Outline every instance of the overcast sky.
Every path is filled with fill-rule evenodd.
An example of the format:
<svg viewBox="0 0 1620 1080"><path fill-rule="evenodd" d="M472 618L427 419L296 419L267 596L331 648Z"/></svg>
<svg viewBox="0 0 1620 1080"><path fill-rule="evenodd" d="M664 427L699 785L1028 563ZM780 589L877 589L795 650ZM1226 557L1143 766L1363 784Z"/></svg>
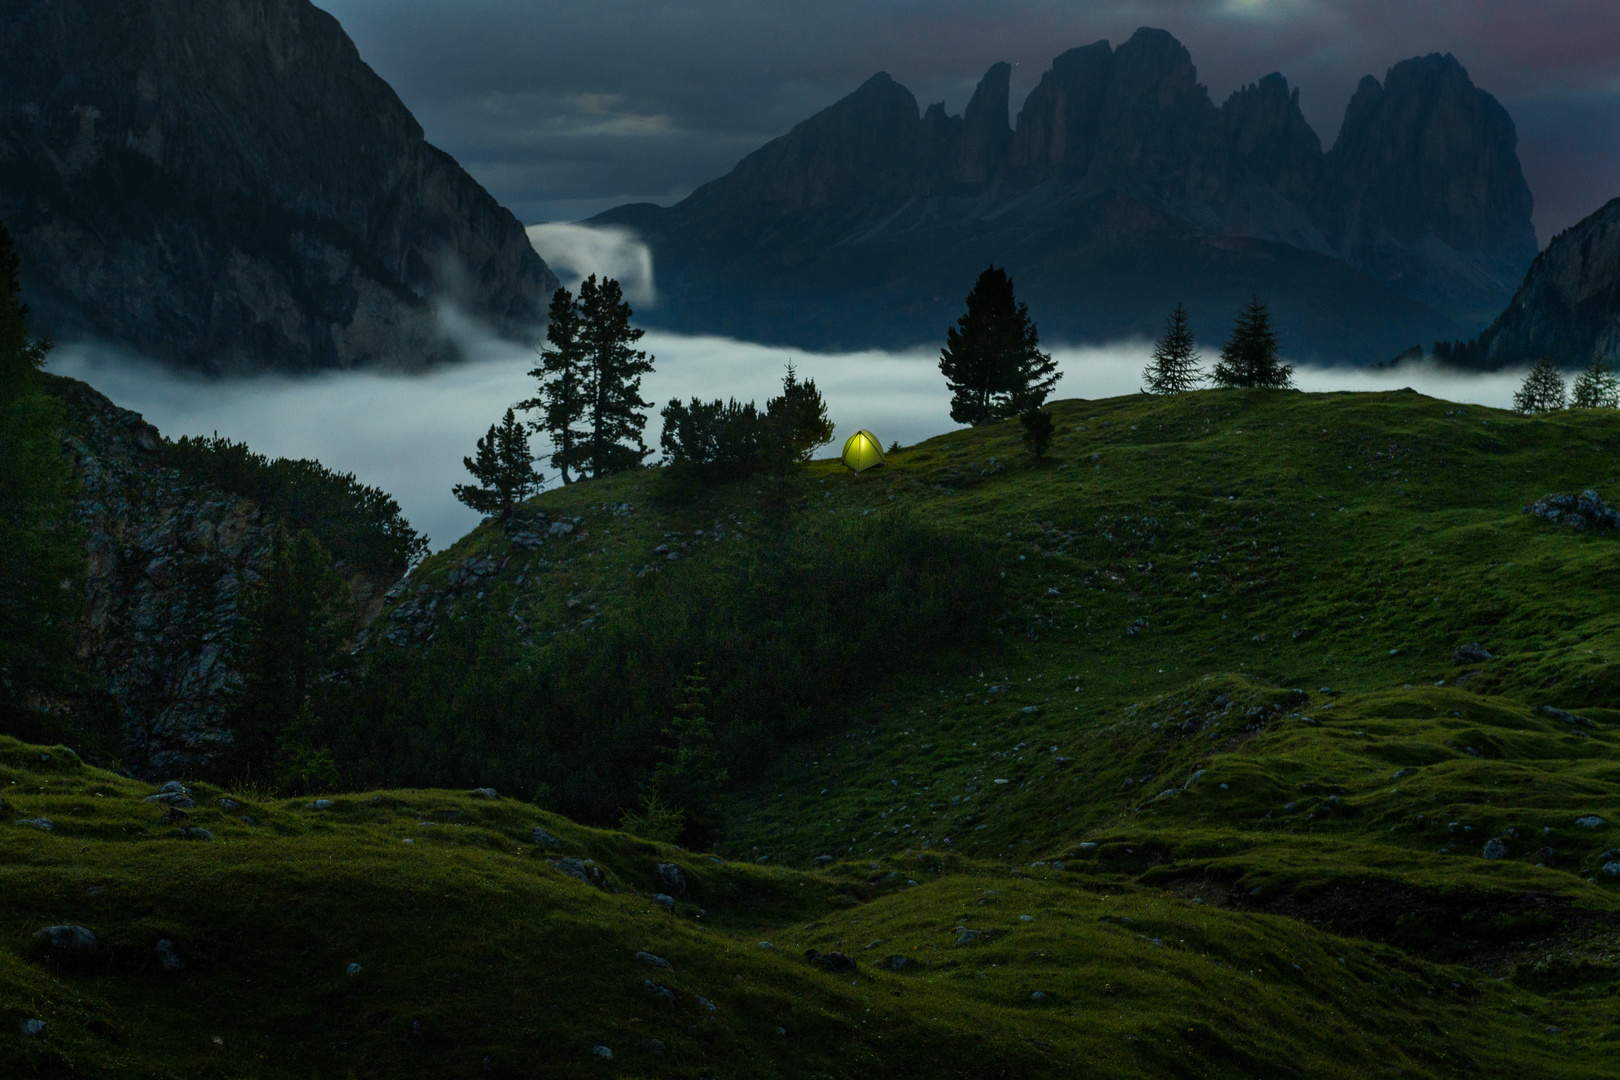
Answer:
<svg viewBox="0 0 1620 1080"><path fill-rule="evenodd" d="M1521 162L1536 201L1535 222L1541 243L1620 193L1620 0L1008 0L802 0L793 4L737 0L316 0L342 22L366 61L396 89L435 143L453 155L522 221L575 220L626 201L672 202L731 168L740 157L885 69L924 104L941 100L960 113L982 71L999 59L1014 63L1012 114L1057 53L1101 38L1119 44L1141 25L1163 27L1186 44L1217 105L1235 88L1276 70L1301 89L1301 108L1328 148L1357 81L1412 55L1451 51L1517 122Z"/></svg>

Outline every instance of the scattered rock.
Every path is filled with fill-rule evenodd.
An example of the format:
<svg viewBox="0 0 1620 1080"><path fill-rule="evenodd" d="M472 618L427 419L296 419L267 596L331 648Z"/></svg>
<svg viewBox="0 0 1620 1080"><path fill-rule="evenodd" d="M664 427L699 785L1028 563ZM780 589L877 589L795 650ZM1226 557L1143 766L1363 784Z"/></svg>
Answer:
<svg viewBox="0 0 1620 1080"><path fill-rule="evenodd" d="M1090 841L1080 842L1078 846L1079 850L1088 852L1097 850L1099 846L1097 842Z"/></svg>
<svg viewBox="0 0 1620 1080"><path fill-rule="evenodd" d="M496 789L488 787L474 788L469 794L474 797L493 799L499 798Z"/></svg>
<svg viewBox="0 0 1620 1080"><path fill-rule="evenodd" d="M815 857L812 861L814 865L821 866L825 866L830 864L834 861L834 857L830 855L824 854Z"/></svg>
<svg viewBox="0 0 1620 1080"><path fill-rule="evenodd" d="M561 841L542 827L535 827L531 834L531 841L538 846L546 848L557 848L563 845Z"/></svg>
<svg viewBox="0 0 1620 1080"><path fill-rule="evenodd" d="M667 1050L666 1046L661 1040L654 1038L646 1038L643 1043L648 1052L656 1056L660 1056Z"/></svg>
<svg viewBox="0 0 1620 1080"><path fill-rule="evenodd" d="M672 990L662 985L654 983L650 980L644 980L643 989L650 994L672 1005L676 1000L676 996Z"/></svg>
<svg viewBox="0 0 1620 1080"><path fill-rule="evenodd" d="M857 964L854 958L840 952L835 952L824 954L811 947L805 954L806 960L814 966L823 970L836 973L854 972L857 968Z"/></svg>
<svg viewBox="0 0 1620 1080"><path fill-rule="evenodd" d="M1031 995L1031 1002L1035 1004L1042 1004L1049 1000L1050 996L1047 992L1041 991L1034 991Z"/></svg>
<svg viewBox="0 0 1620 1080"><path fill-rule="evenodd" d="M594 887L602 887L605 883L605 876L600 866L591 861L572 858L553 859L550 864L562 872Z"/></svg>
<svg viewBox="0 0 1620 1080"><path fill-rule="evenodd" d="M1546 866L1552 866L1556 864L1556 851L1550 847L1544 846L1534 851L1534 857L1539 864Z"/></svg>
<svg viewBox="0 0 1620 1080"><path fill-rule="evenodd" d="M49 819L41 818L29 818L16 821L15 824L19 826L32 828L47 832L53 831L54 827L53 823Z"/></svg>
<svg viewBox="0 0 1620 1080"><path fill-rule="evenodd" d="M143 802L156 803L175 808L186 809L193 807L196 803L189 795L178 791L165 791L145 798Z"/></svg>
<svg viewBox="0 0 1620 1080"><path fill-rule="evenodd" d="M645 951L636 953L635 959L641 962L649 964L653 966L665 969L671 969L672 965L668 960Z"/></svg>
<svg viewBox="0 0 1620 1080"><path fill-rule="evenodd" d="M1462 665L1483 663L1491 660L1495 657L1479 643L1468 643L1455 648L1452 659L1454 665Z"/></svg>
<svg viewBox="0 0 1620 1080"><path fill-rule="evenodd" d="M1596 728L1595 722L1588 718L1547 705L1541 705L1536 707L1534 711L1539 714L1567 723L1576 723Z"/></svg>
<svg viewBox="0 0 1620 1080"><path fill-rule="evenodd" d="M171 972L180 970L183 966L182 960L170 939L159 939L154 948L154 957L160 970Z"/></svg>
<svg viewBox="0 0 1620 1080"><path fill-rule="evenodd" d="M717 1011L717 1006L711 1001L701 996L697 996L696 1000L701 1007L708 1011Z"/></svg>
<svg viewBox="0 0 1620 1080"><path fill-rule="evenodd" d="M894 954L883 959L878 966L887 970L898 973L917 966L909 957L899 954Z"/></svg>
<svg viewBox="0 0 1620 1080"><path fill-rule="evenodd" d="M363 968L361 964L357 962L350 962L345 969L347 975L352 978L357 976L362 972Z"/></svg>
<svg viewBox="0 0 1620 1080"><path fill-rule="evenodd" d="M31 1018L22 1020L19 1026L20 1033L24 1036L29 1037L36 1037L41 1033L46 1025L44 1021L37 1018Z"/></svg>
<svg viewBox="0 0 1620 1080"><path fill-rule="evenodd" d="M1594 528L1620 529L1620 508L1605 503L1595 490L1589 489L1577 496L1564 494L1547 496L1528 506L1522 508L1522 512L1552 523L1559 524L1577 531Z"/></svg>
<svg viewBox="0 0 1620 1080"><path fill-rule="evenodd" d="M608 1060L613 1060L613 1051L608 1047L604 1045L597 1045L593 1047L592 1054Z"/></svg>
<svg viewBox="0 0 1620 1080"><path fill-rule="evenodd" d="M685 894L686 888L686 878L680 866L674 863L661 862L656 865L656 872L658 880L673 893L677 895Z"/></svg>
<svg viewBox="0 0 1620 1080"><path fill-rule="evenodd" d="M1505 842L1497 837L1487 841L1483 847L1481 853L1482 858L1489 860L1501 859L1508 854L1508 848Z"/></svg>
<svg viewBox="0 0 1620 1080"><path fill-rule="evenodd" d="M227 812L234 812L241 809L241 804L232 798L222 797L216 800L216 803L219 808Z"/></svg>
<svg viewBox="0 0 1620 1080"><path fill-rule="evenodd" d="M675 910L676 902L674 898L667 894L660 893L653 896L654 902L662 906L667 910L672 912Z"/></svg>
<svg viewBox="0 0 1620 1080"><path fill-rule="evenodd" d="M1595 815L1587 815L1575 819L1574 824L1579 827L1586 828L1595 828L1603 826L1607 821L1603 818Z"/></svg>
<svg viewBox="0 0 1620 1080"><path fill-rule="evenodd" d="M333 804L332 800L324 799L317 799L307 804L305 808L316 810L325 810L330 808Z"/></svg>
<svg viewBox="0 0 1620 1080"><path fill-rule="evenodd" d="M97 951L97 939L93 932L83 926L71 925L54 925L39 930L33 936L33 940L37 943L65 953L84 955Z"/></svg>
<svg viewBox="0 0 1620 1080"><path fill-rule="evenodd" d="M178 828L177 833L181 839L195 841L212 841L214 837L211 831L201 827Z"/></svg>
<svg viewBox="0 0 1620 1080"><path fill-rule="evenodd" d="M769 951L775 951L775 947L773 943L769 941L761 941L757 943L759 948Z"/></svg>

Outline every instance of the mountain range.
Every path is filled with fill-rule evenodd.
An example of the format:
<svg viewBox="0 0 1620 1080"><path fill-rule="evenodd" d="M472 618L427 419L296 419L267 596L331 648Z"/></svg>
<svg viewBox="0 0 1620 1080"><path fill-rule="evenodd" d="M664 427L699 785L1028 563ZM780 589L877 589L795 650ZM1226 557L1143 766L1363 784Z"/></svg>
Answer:
<svg viewBox="0 0 1620 1080"><path fill-rule="evenodd" d="M377 365L416 366L453 355L433 309L446 302L504 336L532 337L558 280L528 243L520 224L449 156L425 141L422 129L390 87L364 63L336 19L304 0L20 0L0 6L0 218L16 239L36 327L57 337L108 341L179 366L214 372L272 368L293 371Z"/></svg>
<svg viewBox="0 0 1620 1080"><path fill-rule="evenodd" d="M1536 255L1531 194L1519 166L1513 120L1450 54L1411 58L1359 83L1333 146L1325 152L1283 75L1271 74L1214 105L1185 47L1166 31L1143 28L1116 49L1103 40L1059 55L1009 124L1009 64L991 66L960 117L935 104L922 111L911 93L883 72L671 207L630 203L590 220L635 230L652 248L664 302L641 315L663 327L818 347L905 346L939 341L978 272L991 263L1007 267L1049 341L1094 342L1158 332L1171 305L1184 301L1205 341L1222 337L1238 307L1256 293L1269 303L1290 354L1332 361L1381 360L1415 340L1473 336L1503 308Z"/></svg>

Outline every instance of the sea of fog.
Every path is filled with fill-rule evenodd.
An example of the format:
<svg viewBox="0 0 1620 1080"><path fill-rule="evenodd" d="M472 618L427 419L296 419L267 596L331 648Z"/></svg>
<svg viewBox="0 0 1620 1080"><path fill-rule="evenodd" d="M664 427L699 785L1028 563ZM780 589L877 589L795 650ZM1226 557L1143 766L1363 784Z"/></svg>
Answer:
<svg viewBox="0 0 1620 1080"><path fill-rule="evenodd" d="M484 333L449 310L440 321L467 358L464 363L423 374L347 372L302 377L266 376L217 381L179 373L112 349L68 343L51 352L49 370L84 380L122 406L138 411L169 436L220 434L271 456L313 458L394 494L411 523L441 550L476 526L480 517L453 499L451 487L469 479L461 461L508 406L534 395L535 352ZM658 408L671 399L733 397L762 403L776 391L789 361L821 390L837 429L832 450L857 429L868 428L884 442L908 445L951 429L949 397L933 350L823 354L718 338L648 332L641 344L656 360L655 370L643 380L642 397L651 402L646 445L658 447ZM526 229L532 244L571 289L591 273L618 278L632 304L643 306L657 301L651 253L627 230L547 222ZM1476 376L1415 364L1394 370L1302 367L1296 374L1297 385L1308 391L1411 389L1437 397L1506 408L1524 375L1518 371ZM1138 392L1151 348L1147 342L1123 342L1103 347L1053 348L1062 373L1055 397L1095 399Z"/></svg>
<svg viewBox="0 0 1620 1080"><path fill-rule="evenodd" d="M462 462L480 435L513 403L534 393L532 350L461 329L468 362L419 375L344 372L297 378L267 376L220 381L181 374L112 350L65 344L51 354L49 370L84 380L124 407L138 411L168 436L222 434L272 456L313 458L394 494L412 524L431 538L436 551L468 532L480 519L451 496L451 485L468 480ZM837 428L834 449L857 428L869 428L884 441L908 445L952 429L948 394L933 351L822 354L723 339L648 332L641 345L657 358L654 372L644 380L642 396L652 402L645 442L658 446L658 407L673 397L734 397L762 402L776 392L788 361L820 387ZM1507 407L1523 372L1471 376L1433 367L1405 366L1393 371L1302 367L1296 374L1297 385L1308 391L1412 389L1449 400ZM1146 343L1130 342L1104 347L1053 349L1063 373L1055 397L1095 399L1138 392L1150 348Z"/></svg>

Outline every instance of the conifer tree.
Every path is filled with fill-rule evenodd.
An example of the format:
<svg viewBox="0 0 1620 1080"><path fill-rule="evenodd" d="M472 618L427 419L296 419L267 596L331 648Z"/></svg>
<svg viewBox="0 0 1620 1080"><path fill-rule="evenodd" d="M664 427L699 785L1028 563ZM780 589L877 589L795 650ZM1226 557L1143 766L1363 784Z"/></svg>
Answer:
<svg viewBox="0 0 1620 1080"><path fill-rule="evenodd" d="M355 629L356 614L348 588L333 568L329 554L308 529L291 536L278 529L259 580L244 598L241 620L232 643L233 665L243 675L228 712L233 738L233 770L236 774L303 788L331 786L336 777L329 753L320 746L320 728L344 662L342 647Z"/></svg>
<svg viewBox="0 0 1620 1080"><path fill-rule="evenodd" d="M1054 430L1054 421L1049 411L1038 408L1029 408L1019 415L1024 430L1023 441L1026 447L1037 461L1042 459L1050 443Z"/></svg>
<svg viewBox="0 0 1620 1080"><path fill-rule="evenodd" d="M458 500L480 513L500 516L503 521L508 520L515 505L540 487L540 478L533 467L533 460L524 426L516 421L514 410L509 407L499 425L492 425L486 435L477 441L476 458L464 458L464 465L477 481L477 485L455 485L453 492Z"/></svg>
<svg viewBox="0 0 1620 1080"><path fill-rule="evenodd" d="M30 708L42 696L72 690L79 676L74 635L82 608L83 536L73 519L74 472L64 451L62 432L65 419L61 403L43 390L38 373L49 349L48 342L33 337L27 327L27 307L19 301L19 262L9 234L0 226L0 729L36 738L33 727L14 726L27 714L31 722L39 717Z"/></svg>
<svg viewBox="0 0 1620 1080"><path fill-rule="evenodd" d="M766 441L783 464L795 464L808 460L815 450L832 441L834 430L825 402L812 379L798 379L795 368L789 363L783 381L781 395L768 400L765 417L769 433Z"/></svg>
<svg viewBox="0 0 1620 1080"><path fill-rule="evenodd" d="M1214 366L1213 381L1218 385L1227 387L1284 389L1292 386L1293 365L1281 363L1277 335L1272 327L1266 305L1254 297L1239 315L1230 338L1222 349L1220 361Z"/></svg>
<svg viewBox="0 0 1620 1080"><path fill-rule="evenodd" d="M579 301L589 400L589 430L581 462L593 478L637 467L650 452L641 439L649 403L639 397L641 376L653 370L652 357L631 347L644 336L644 331L630 326L631 310L616 279L606 278L599 284L594 274L581 283Z"/></svg>
<svg viewBox="0 0 1620 1080"><path fill-rule="evenodd" d="M939 365L952 393L951 419L978 426L1040 408L1057 383L1057 367L1050 355L1039 351L1038 330L1029 317L1026 304L1016 301L1013 284L1005 271L992 265L982 272L966 300L966 311L949 330Z"/></svg>
<svg viewBox="0 0 1620 1080"><path fill-rule="evenodd" d="M1194 390L1203 377L1193 336L1187 324L1187 314L1179 302L1168 318L1165 331L1157 341L1150 363L1144 372L1145 392L1153 394L1178 394Z"/></svg>
<svg viewBox="0 0 1620 1080"><path fill-rule="evenodd" d="M1620 408L1620 382L1601 356L1595 355L1590 364L1577 378L1573 387L1571 408Z"/></svg>
<svg viewBox="0 0 1620 1080"><path fill-rule="evenodd" d="M1544 356L1529 372L1520 390L1515 393L1513 400L1514 409L1525 414L1541 414L1565 409L1566 400L1566 383L1551 356Z"/></svg>
<svg viewBox="0 0 1620 1080"><path fill-rule="evenodd" d="M540 411L540 420L530 422L530 430L546 434L554 450L550 460L565 485L573 481L569 470L580 470L587 434L579 428L589 412L588 375L580 308L573 294L564 287L552 294L547 331L548 348L540 351L540 365L528 373L541 383L538 396L519 403L518 408L525 411Z"/></svg>

